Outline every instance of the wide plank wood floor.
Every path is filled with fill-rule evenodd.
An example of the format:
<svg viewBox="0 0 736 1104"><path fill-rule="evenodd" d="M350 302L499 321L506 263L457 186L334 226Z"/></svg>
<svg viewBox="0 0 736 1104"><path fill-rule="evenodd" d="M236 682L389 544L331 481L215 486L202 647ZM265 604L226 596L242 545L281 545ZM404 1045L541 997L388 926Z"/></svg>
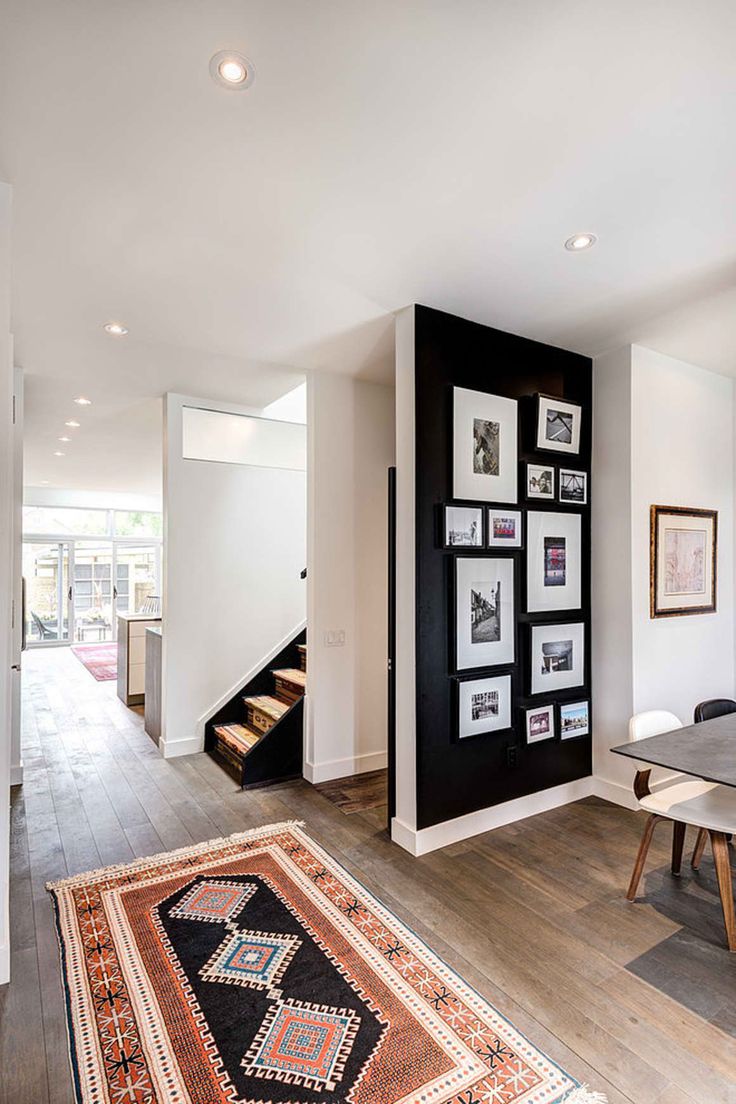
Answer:
<svg viewBox="0 0 736 1104"><path fill-rule="evenodd" d="M117 701L114 683L97 683L66 648L29 651L24 658L24 786L14 791L12 805L12 982L0 991L0 1101L15 1104L73 1104L56 936L45 881L291 817L305 820L308 831L540 1047L576 1077L607 1093L612 1104L736 1104L736 958L725 951L711 861L704 861L701 874L676 880L667 873L669 842L665 831L654 841L640 903L629 905L623 898L641 827L641 816L593 799L524 821L415 860L390 842L384 829L384 808L346 814L304 781L245 793L205 754L164 762L142 728L142 717Z"/></svg>

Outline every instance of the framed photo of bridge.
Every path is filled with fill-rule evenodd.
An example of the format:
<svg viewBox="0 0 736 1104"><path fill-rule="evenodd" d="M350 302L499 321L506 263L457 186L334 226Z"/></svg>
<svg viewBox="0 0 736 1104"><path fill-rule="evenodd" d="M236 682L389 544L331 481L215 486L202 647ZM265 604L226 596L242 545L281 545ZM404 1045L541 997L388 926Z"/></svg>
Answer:
<svg viewBox="0 0 736 1104"><path fill-rule="evenodd" d="M718 512L710 509L675 507L652 505L650 509L650 616L654 618L716 612L717 599L717 534Z"/></svg>

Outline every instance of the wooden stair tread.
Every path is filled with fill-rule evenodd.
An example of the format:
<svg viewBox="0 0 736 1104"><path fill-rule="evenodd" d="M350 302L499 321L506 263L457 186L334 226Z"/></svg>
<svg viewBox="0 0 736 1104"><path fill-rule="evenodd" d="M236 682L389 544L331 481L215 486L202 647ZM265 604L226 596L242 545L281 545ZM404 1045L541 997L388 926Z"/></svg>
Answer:
<svg viewBox="0 0 736 1104"><path fill-rule="evenodd" d="M297 648L300 653L306 653L307 649L307 645L305 644L299 644L298 643Z"/></svg>
<svg viewBox="0 0 736 1104"><path fill-rule="evenodd" d="M290 668L285 669L276 669L272 670L272 675L276 678L280 678L285 681L297 684L301 687L306 687L306 673L303 669Z"/></svg>
<svg viewBox="0 0 736 1104"><path fill-rule="evenodd" d="M279 720L288 710L290 706L270 695L256 695L243 698L245 704L269 716L275 721Z"/></svg>
<svg viewBox="0 0 736 1104"><path fill-rule="evenodd" d="M215 726L214 730L219 739L223 741L227 746L238 752L244 753L251 749L260 739L260 734L245 725L239 724Z"/></svg>

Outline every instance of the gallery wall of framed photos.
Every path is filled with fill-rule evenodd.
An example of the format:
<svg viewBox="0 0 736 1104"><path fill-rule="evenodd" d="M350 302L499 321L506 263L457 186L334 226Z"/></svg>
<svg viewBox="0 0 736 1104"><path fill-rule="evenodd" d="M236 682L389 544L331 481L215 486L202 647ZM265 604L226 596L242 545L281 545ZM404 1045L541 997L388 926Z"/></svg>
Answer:
<svg viewBox="0 0 736 1104"><path fill-rule="evenodd" d="M419 306L415 307L416 631L417 825L418 829L587 776L591 773L590 550L592 363L588 358Z"/></svg>

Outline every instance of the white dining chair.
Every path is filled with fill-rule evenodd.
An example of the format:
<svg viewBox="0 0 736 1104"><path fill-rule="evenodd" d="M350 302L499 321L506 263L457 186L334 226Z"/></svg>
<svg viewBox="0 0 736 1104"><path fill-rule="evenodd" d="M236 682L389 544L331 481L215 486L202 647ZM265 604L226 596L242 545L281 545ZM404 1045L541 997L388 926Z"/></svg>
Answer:
<svg viewBox="0 0 736 1104"><path fill-rule="evenodd" d="M638 770L634 782L634 791L640 808L649 813L642 837L627 895L629 902L635 899L655 827L661 820L673 823L672 862L671 868L674 875L680 874L684 842L687 825L707 832L710 837L729 950L736 951L736 919L728 841L728 836L736 833L736 789L696 779L676 780L653 794L649 787L651 768ZM654 710L637 714L629 721L629 741L635 741L684 727L675 715L666 711ZM701 831L698 838L698 847L702 837ZM694 866L700 858L694 856Z"/></svg>

